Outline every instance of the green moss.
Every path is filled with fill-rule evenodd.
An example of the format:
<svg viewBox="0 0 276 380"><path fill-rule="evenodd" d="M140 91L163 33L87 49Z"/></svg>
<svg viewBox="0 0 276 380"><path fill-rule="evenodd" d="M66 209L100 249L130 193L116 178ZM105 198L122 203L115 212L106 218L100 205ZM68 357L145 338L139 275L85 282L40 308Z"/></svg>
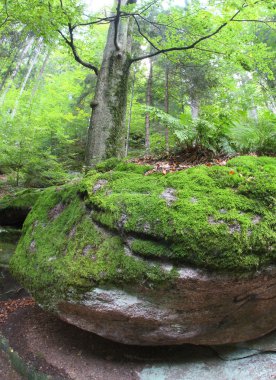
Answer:
<svg viewBox="0 0 276 380"><path fill-rule="evenodd" d="M41 194L43 190L39 189L23 189L25 190L16 191L11 194L9 194L0 199L0 210L1 210L12 207L13 208L21 208L28 209L32 207L35 203L38 198Z"/></svg>
<svg viewBox="0 0 276 380"><path fill-rule="evenodd" d="M229 162L227 167L197 167L184 171L165 175L157 174L149 176L142 176L134 172L123 172L113 171L100 176L96 174L89 179L93 186L87 187L89 198L88 204L93 209L92 218L96 221L111 229L130 234L144 234L150 242L152 238L165 241L169 247L167 252L162 255L176 260L211 269L243 271L253 270L263 265L267 265L275 259L275 243L273 203L275 192L275 164L275 159L263 157L240 157ZM174 189L176 200L168 206L162 195L165 189ZM106 184L96 191L92 190L99 180L104 180ZM144 256L146 251L143 246L139 253Z"/></svg>
<svg viewBox="0 0 276 380"><path fill-rule="evenodd" d="M172 279L172 274L166 273L158 266L152 267L144 261L137 261L133 256L126 256L122 239L105 232L96 226L91 219L79 194L79 186L65 187L61 190L47 189L43 198L39 199L26 221L23 230L24 238L20 240L16 252L11 261L10 267L12 272L36 298L40 302L52 304L53 299L78 297L85 289L89 289L96 284L120 283L124 284L142 282L151 282L160 284L166 280ZM69 291L74 288L74 295Z"/></svg>
<svg viewBox="0 0 276 380"><path fill-rule="evenodd" d="M147 165L139 165L132 163L127 162L114 157L109 159L108 159L99 163L95 166L96 171L104 173L113 170L125 172L123 171L129 171L133 173L136 173L143 174L154 167Z"/></svg>
<svg viewBox="0 0 276 380"><path fill-rule="evenodd" d="M139 239L135 239L131 242L130 246L133 253L147 257L152 258L172 258L172 253L169 248L169 247L159 242L147 240Z"/></svg>
<svg viewBox="0 0 276 380"><path fill-rule="evenodd" d="M164 285L174 279L176 274L176 267L169 272L162 268L162 259L169 261L176 265L189 264L211 270L244 273L275 263L275 216L271 201L267 201L268 193L272 200L274 195L274 168L271 159L250 157L257 165L248 164L247 158L241 158L230 161L227 167L208 167L202 166L179 172L166 175L156 174L145 176L140 168L134 169L126 163L116 164L115 169L103 172L93 170L78 184L65 186L58 189L47 189L35 204L24 225L23 237L11 262L11 268L16 277L41 301L49 298L49 306L53 298L78 297L86 290L98 284L106 284L120 286L127 284L157 286ZM137 260L137 255L157 259L153 265L142 259ZM273 170L267 170L268 164ZM133 253L129 255L129 246Z"/></svg>
<svg viewBox="0 0 276 380"><path fill-rule="evenodd" d="M113 157L99 163L95 166L95 169L99 172L105 172L109 171L113 169L119 164L121 160L115 157Z"/></svg>

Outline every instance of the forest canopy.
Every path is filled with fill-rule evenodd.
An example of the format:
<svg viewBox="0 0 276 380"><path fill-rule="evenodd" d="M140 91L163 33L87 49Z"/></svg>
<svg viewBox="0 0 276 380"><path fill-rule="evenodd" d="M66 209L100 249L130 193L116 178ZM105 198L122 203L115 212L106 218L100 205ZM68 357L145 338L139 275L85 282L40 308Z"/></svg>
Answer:
<svg viewBox="0 0 276 380"><path fill-rule="evenodd" d="M193 149L218 154L233 155L239 153L275 154L275 44L275 3L269 0L263 1L183 1L115 1L114 5L101 9L97 1L94 8L88 1L64 0L43 1L37 0L0 0L0 53L1 57L0 80L0 171L7 176L11 184L39 187L62 183L72 174L105 158L148 155L162 156Z"/></svg>

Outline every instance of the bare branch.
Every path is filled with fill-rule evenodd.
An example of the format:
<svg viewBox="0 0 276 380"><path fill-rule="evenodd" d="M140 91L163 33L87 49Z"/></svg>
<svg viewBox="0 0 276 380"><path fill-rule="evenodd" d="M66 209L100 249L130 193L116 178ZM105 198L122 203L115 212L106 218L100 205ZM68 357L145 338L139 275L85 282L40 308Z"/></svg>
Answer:
<svg viewBox="0 0 276 380"><path fill-rule="evenodd" d="M139 9L138 10L139 13L144 13L155 4L158 0L155 0L153 1L147 5L146 5L143 7Z"/></svg>
<svg viewBox="0 0 276 380"><path fill-rule="evenodd" d="M5 0L4 3L5 11L6 15L5 19L0 25L0 27L4 26L9 20L10 22L8 11L8 7L7 0Z"/></svg>
<svg viewBox="0 0 276 380"><path fill-rule="evenodd" d="M264 24L269 23L276 23L276 20L266 20L250 19L235 19L231 21L238 22L253 22L266 23Z"/></svg>
<svg viewBox="0 0 276 380"><path fill-rule="evenodd" d="M135 16L133 16L134 19L136 23L138 30L139 34L152 46L155 50L159 51L159 50L149 38L142 32L139 24Z"/></svg>
<svg viewBox="0 0 276 380"><path fill-rule="evenodd" d="M63 33L61 30L57 30L58 32L62 37L65 41L67 45L68 44L71 48L70 44L71 44L69 40L67 38Z"/></svg>
<svg viewBox="0 0 276 380"><path fill-rule="evenodd" d="M275 30L275 28L272 28L270 24L271 23L276 23L276 20L266 20L250 19L236 19L231 21L236 22L251 22L262 23L264 24L273 30Z"/></svg>
<svg viewBox="0 0 276 380"><path fill-rule="evenodd" d="M115 20L115 16L109 16L111 17L98 18L94 21L90 21L86 23L82 23L76 24L72 26L72 30L80 26L88 26L96 24L103 24L110 23Z"/></svg>
<svg viewBox="0 0 276 380"><path fill-rule="evenodd" d="M74 43L73 29L70 23L69 22L68 27L69 31L70 39L69 39L65 36L61 30L58 30L58 32L62 37L66 43L71 49L73 53L73 55L76 61L81 64L81 65L94 71L95 74L98 75L98 68L90 63L83 60L82 60L78 54L76 47Z"/></svg>
<svg viewBox="0 0 276 380"><path fill-rule="evenodd" d="M10 21L8 16L7 16L4 21L0 24L0 28L4 26L8 21Z"/></svg>
<svg viewBox="0 0 276 380"><path fill-rule="evenodd" d="M203 48L196 47L193 49L202 51L207 52L213 54L222 55L226 55L225 53L214 50L207 49Z"/></svg>
<svg viewBox="0 0 276 380"><path fill-rule="evenodd" d="M136 62L141 60L155 56L164 53L166 53L174 51L180 51L189 50L194 48L200 43L205 40L210 38L215 35L219 33L229 22L234 20L236 16L240 13L242 9L246 7L246 5L242 5L244 6L236 12L230 19L229 21L225 22L218 27L215 31L207 35L201 37L191 44L183 47L175 47L164 49L159 49L158 51L142 56L131 59L130 63Z"/></svg>

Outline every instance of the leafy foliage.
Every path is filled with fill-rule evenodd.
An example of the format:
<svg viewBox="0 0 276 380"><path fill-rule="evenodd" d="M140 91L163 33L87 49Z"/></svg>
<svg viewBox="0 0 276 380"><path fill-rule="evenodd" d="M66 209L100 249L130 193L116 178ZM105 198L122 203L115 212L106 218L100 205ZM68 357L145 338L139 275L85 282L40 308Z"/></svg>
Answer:
<svg viewBox="0 0 276 380"><path fill-rule="evenodd" d="M274 9L272 1L260 2L248 1L245 6L241 0L219 2L211 0L203 5L199 2L191 2L185 7L171 5L167 10L162 2L158 6L150 6L148 0L123 8L123 12L135 12L136 22L133 17L133 58L157 53L152 59L153 69L152 106L145 106L145 92L148 61L138 61L131 66L135 72L134 94L132 101L132 116L130 125L129 154L133 156L144 153L145 134L144 129L146 113L150 113L151 153L157 154L193 146L215 152L273 154L275 150L275 70L273 66L275 58L275 38L273 33ZM0 171L8 174L11 182L26 186L46 186L65 181L70 171L82 171L87 130L91 110L89 105L96 85L96 78L93 72L83 68L74 61L70 47L62 35L70 39L68 23L72 24L76 50L84 60L100 68L109 20L97 22L104 15L89 12L84 1L67 0L62 2L55 0L44 2L38 0L2 1L0 3L0 55L1 59L0 76ZM224 23L228 24L210 38L204 39L192 49L180 49L213 32ZM165 112L164 98L165 70L169 71L168 112ZM241 12L238 18L252 21L244 22L230 20L239 8ZM160 49L173 49L164 55L158 53ZM169 129L168 141L164 138Z"/></svg>

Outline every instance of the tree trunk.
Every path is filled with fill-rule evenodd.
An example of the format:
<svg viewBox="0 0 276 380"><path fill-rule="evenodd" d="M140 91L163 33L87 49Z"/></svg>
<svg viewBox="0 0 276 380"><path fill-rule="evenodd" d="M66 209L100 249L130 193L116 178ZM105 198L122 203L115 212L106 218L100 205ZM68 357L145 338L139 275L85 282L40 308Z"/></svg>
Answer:
<svg viewBox="0 0 276 380"><path fill-rule="evenodd" d="M10 78L10 82L9 84L4 91L1 97L0 101L0 105L4 103L5 99L6 96L12 85L13 81L17 75L19 71L22 64L23 59L25 58L33 44L35 39L34 39L33 35L32 37L30 37L21 53L16 66L12 72Z"/></svg>
<svg viewBox="0 0 276 380"><path fill-rule="evenodd" d="M152 104L152 90L153 70L153 66L152 61L153 60L149 59L149 72L147 84L146 103L146 105L151 106ZM150 148L150 116L148 112L147 111L145 118L145 153L148 154L149 154Z"/></svg>
<svg viewBox="0 0 276 380"><path fill-rule="evenodd" d="M249 118L253 119L256 122L258 122L258 110L256 106L254 106L248 110L248 114Z"/></svg>
<svg viewBox="0 0 276 380"><path fill-rule="evenodd" d="M103 159L111 157L123 157L125 148L125 118L127 102L127 83L129 75L130 63L129 57L131 49L131 22L128 17L118 19L118 25L115 21L110 24L102 63L98 77L94 99L91 104L92 112L88 134L86 153L86 166L92 166ZM128 0L122 0L121 5L125 5ZM117 29L117 39L116 36L116 27Z"/></svg>
<svg viewBox="0 0 276 380"><path fill-rule="evenodd" d="M165 112L168 113L169 113L169 69L168 65L166 65L165 72L165 99L164 104ZM169 153L169 131L167 126L165 129L165 139L166 153Z"/></svg>
<svg viewBox="0 0 276 380"><path fill-rule="evenodd" d="M11 117L12 119L15 117L20 99L24 91L30 76L36 63L42 47L42 37L41 37L38 42L38 44L34 52L34 55L30 61L28 70L21 85L20 91L18 96L15 102Z"/></svg>
<svg viewBox="0 0 276 380"><path fill-rule="evenodd" d="M35 85L32 90L31 97L31 99L34 99L36 93L39 87L40 83L41 80L44 74L44 72L48 63L48 62L51 52L52 51L48 50L45 55L41 68L36 79L36 81Z"/></svg>
<svg viewBox="0 0 276 380"><path fill-rule="evenodd" d="M129 115L128 120L127 131L125 147L125 156L127 156L128 155L129 145L130 127L131 125L132 113L132 108L134 96L135 79L136 73L134 70L133 77L131 91L131 96L129 110Z"/></svg>
<svg viewBox="0 0 276 380"><path fill-rule="evenodd" d="M190 103L191 111L192 120L194 120L198 118L199 116L199 104L198 99L194 96L193 95L190 99Z"/></svg>

